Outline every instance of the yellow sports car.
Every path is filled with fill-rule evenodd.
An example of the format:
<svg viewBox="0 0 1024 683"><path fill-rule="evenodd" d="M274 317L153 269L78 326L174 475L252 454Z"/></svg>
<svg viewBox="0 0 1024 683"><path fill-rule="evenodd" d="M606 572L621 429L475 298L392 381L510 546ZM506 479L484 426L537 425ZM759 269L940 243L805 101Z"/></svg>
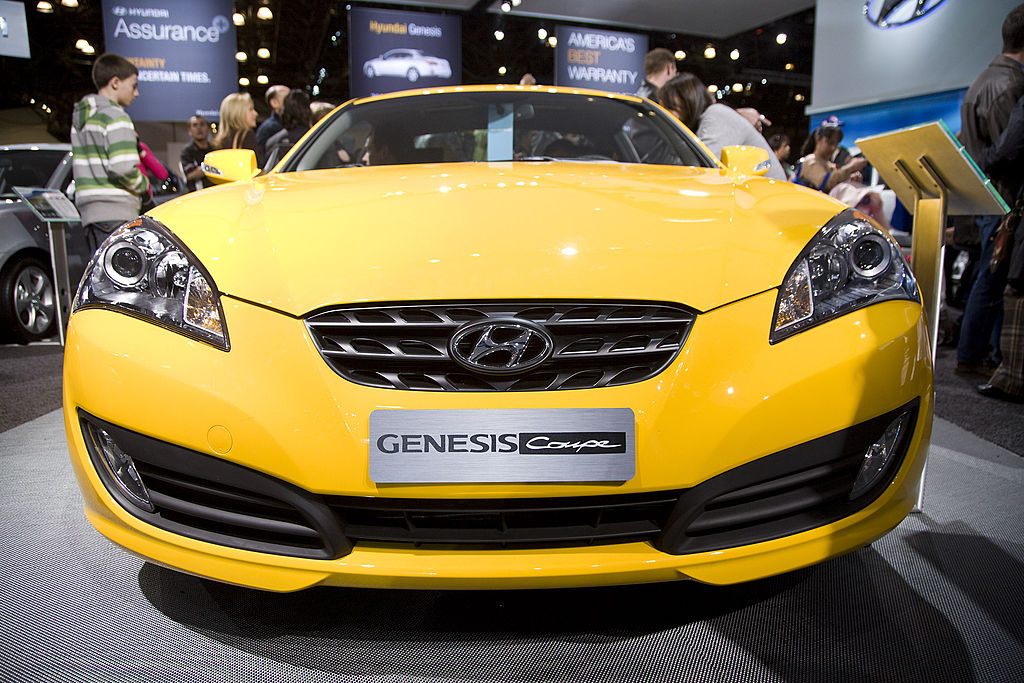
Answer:
<svg viewBox="0 0 1024 683"><path fill-rule="evenodd" d="M90 521L104 536L157 564L225 582L283 592L318 585L439 589L587 586L691 579L716 585L746 581L804 567L867 545L902 521L915 501L931 430L933 382L929 347L918 287L897 245L871 221L822 194L764 177L766 152L726 147L720 162L664 109L636 97L544 87L480 86L406 92L352 101L327 116L269 172L258 173L251 151L229 149L207 156L206 173L222 184L168 203L116 230L97 251L73 301L64 364L64 416L70 453Z"/></svg>

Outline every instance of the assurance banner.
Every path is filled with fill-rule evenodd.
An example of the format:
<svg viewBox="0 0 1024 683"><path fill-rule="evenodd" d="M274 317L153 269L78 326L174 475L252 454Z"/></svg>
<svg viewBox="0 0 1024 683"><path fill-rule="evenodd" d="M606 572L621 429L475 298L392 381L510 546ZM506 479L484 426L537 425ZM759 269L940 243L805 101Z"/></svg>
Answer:
<svg viewBox="0 0 1024 683"><path fill-rule="evenodd" d="M415 88L461 84L461 22L460 17L428 13L388 10L354 7L349 14L350 74L350 90L352 98Z"/></svg>
<svg viewBox="0 0 1024 683"><path fill-rule="evenodd" d="M234 11L232 0L102 0L105 51L120 54L139 68L139 96L127 111L134 121L184 121L196 113L216 122L219 118L220 101L227 95L237 91L236 32L230 17Z"/></svg>
<svg viewBox="0 0 1024 683"><path fill-rule="evenodd" d="M555 81L556 86L579 87L631 94L636 92L644 81L643 61L648 49L648 39L646 35L609 31L577 26L559 25L556 30Z"/></svg>

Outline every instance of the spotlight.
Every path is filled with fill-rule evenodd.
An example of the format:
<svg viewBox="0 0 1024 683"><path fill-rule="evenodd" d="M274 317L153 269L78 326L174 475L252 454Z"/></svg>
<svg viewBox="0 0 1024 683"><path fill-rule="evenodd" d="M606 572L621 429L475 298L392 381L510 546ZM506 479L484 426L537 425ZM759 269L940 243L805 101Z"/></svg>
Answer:
<svg viewBox="0 0 1024 683"><path fill-rule="evenodd" d="M785 66L785 70L790 71L791 71L795 69L795 65L792 63L787 63Z"/></svg>
<svg viewBox="0 0 1024 683"><path fill-rule="evenodd" d="M497 72L501 75L505 75L507 72L507 70L505 66L500 66Z"/></svg>
<svg viewBox="0 0 1024 683"><path fill-rule="evenodd" d="M716 56L716 51L713 45L708 44L706 47L703 54L706 59L714 59Z"/></svg>
<svg viewBox="0 0 1024 683"><path fill-rule="evenodd" d="M549 36L547 41L549 46L551 47L555 47L556 46L558 41L556 36Z"/></svg>
<svg viewBox="0 0 1024 683"><path fill-rule="evenodd" d="M738 92L743 91L744 87L742 83L737 82L732 85L732 89L734 92Z"/></svg>
<svg viewBox="0 0 1024 683"><path fill-rule="evenodd" d="M257 76L257 83L263 85L269 84L269 80L267 75L261 74Z"/></svg>
<svg viewBox="0 0 1024 683"><path fill-rule="evenodd" d="M37 11L41 13L53 13L54 11L53 5L49 2L44 0L40 0L36 6Z"/></svg>
<svg viewBox="0 0 1024 683"><path fill-rule="evenodd" d="M270 59L271 54L268 48L262 47L257 50L257 56L262 59Z"/></svg>
<svg viewBox="0 0 1024 683"><path fill-rule="evenodd" d="M243 51L237 51L235 57L238 62L245 62L248 58L247 54Z"/></svg>
<svg viewBox="0 0 1024 683"><path fill-rule="evenodd" d="M499 41L503 40L504 36L504 35L503 31L499 30L495 30L494 33L494 38Z"/></svg>
<svg viewBox="0 0 1024 683"><path fill-rule="evenodd" d="M537 32L538 39L542 40L542 41L546 39L548 35L548 33L545 28L540 28Z"/></svg>
<svg viewBox="0 0 1024 683"><path fill-rule="evenodd" d="M273 19L273 13L269 7L265 6L262 6L257 10L256 17L262 20L268 21Z"/></svg>
<svg viewBox="0 0 1024 683"><path fill-rule="evenodd" d="M238 81L239 85L243 87L246 87L250 85L250 81L249 78L245 77L241 77Z"/></svg>
<svg viewBox="0 0 1024 683"><path fill-rule="evenodd" d="M75 8L79 7L78 0L61 0L61 4L66 7L71 8Z"/></svg>
<svg viewBox="0 0 1024 683"><path fill-rule="evenodd" d="M510 2L506 1L501 3L500 8L502 12L510 12L512 6Z"/></svg>
<svg viewBox="0 0 1024 683"><path fill-rule="evenodd" d="M686 55L685 51L681 50L677 50L674 54L674 56L677 61L681 61L685 60L686 56Z"/></svg>
<svg viewBox="0 0 1024 683"><path fill-rule="evenodd" d="M730 59L734 61L739 59L740 55L740 53L738 49L733 49L730 54Z"/></svg>
<svg viewBox="0 0 1024 683"><path fill-rule="evenodd" d="M232 16L233 23L237 26L241 26L245 25L245 17L241 13L235 12Z"/></svg>
<svg viewBox="0 0 1024 683"><path fill-rule="evenodd" d="M780 45L785 44L788 38L787 34L783 33L779 33L776 37L776 42Z"/></svg>

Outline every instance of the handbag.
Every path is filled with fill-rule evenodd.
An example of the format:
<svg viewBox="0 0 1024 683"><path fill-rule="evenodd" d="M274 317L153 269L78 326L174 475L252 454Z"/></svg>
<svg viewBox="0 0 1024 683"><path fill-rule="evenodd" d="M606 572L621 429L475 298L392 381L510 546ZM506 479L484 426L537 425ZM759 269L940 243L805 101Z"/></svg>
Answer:
<svg viewBox="0 0 1024 683"><path fill-rule="evenodd" d="M1008 267L1014 243L1015 233L1024 215L1024 193L1020 193L1010 212L1003 217L993 236L994 243L992 256L989 265L990 274L996 274Z"/></svg>

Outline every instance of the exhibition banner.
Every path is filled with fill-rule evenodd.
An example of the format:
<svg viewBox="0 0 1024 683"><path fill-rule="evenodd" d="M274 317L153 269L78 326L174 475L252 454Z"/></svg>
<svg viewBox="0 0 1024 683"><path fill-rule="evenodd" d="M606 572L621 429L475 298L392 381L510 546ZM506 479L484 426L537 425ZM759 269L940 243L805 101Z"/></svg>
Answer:
<svg viewBox="0 0 1024 683"><path fill-rule="evenodd" d="M139 96L127 111L134 121L184 121L196 113L214 121L219 120L220 101L227 95L237 91L236 32L230 17L235 9L231 0L102 0L105 51L120 54L139 68Z"/></svg>
<svg viewBox="0 0 1024 683"><path fill-rule="evenodd" d="M557 41L555 57L555 85L560 86L589 88L619 93L634 94L644 82L643 62L648 49L648 39L646 35L608 31L584 27L558 25L556 32Z"/></svg>
<svg viewBox="0 0 1024 683"><path fill-rule="evenodd" d="M20 2L15 2L8 0L0 0L0 55L26 58L30 58L30 51L25 10L25 5Z"/></svg>
<svg viewBox="0 0 1024 683"><path fill-rule="evenodd" d="M353 7L349 15L350 75L350 90L352 98L415 88L461 84L461 22L460 17L425 13Z"/></svg>

